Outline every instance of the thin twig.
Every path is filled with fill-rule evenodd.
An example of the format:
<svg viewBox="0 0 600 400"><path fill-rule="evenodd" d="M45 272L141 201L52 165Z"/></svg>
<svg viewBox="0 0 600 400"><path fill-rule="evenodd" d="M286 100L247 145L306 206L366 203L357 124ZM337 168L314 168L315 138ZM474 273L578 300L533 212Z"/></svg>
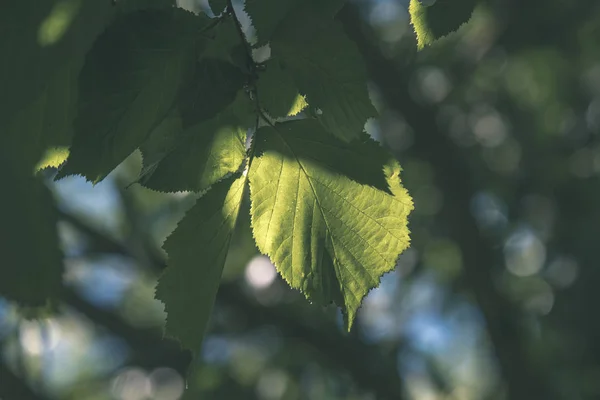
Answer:
<svg viewBox="0 0 600 400"><path fill-rule="evenodd" d="M252 53L252 49L243 31L241 23L237 17L232 1L233 0L228 0L228 5L227 10L234 20L235 26L241 41L245 49L247 60L247 66L249 70L255 78L256 70L256 66L253 57Z"/></svg>

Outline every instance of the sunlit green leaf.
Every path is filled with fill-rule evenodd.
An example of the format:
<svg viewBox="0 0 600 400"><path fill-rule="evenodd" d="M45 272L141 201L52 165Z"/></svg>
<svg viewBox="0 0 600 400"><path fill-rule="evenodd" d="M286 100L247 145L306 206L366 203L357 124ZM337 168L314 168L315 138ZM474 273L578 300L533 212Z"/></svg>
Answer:
<svg viewBox="0 0 600 400"><path fill-rule="evenodd" d="M140 180L143 185L151 189L168 192L185 191L201 191L220 180L227 174L238 171L246 155L245 148L246 130L255 122L250 112L252 105L245 93L241 92L238 96L238 100L212 118L184 129L179 116L175 113L165 120L152 134L146 143L141 147L144 165Z"/></svg>
<svg viewBox="0 0 600 400"><path fill-rule="evenodd" d="M270 257L285 280L294 288L301 290L308 299L324 304L334 301L343 309L348 328L352 324L362 300L369 290L377 286L382 275L395 267L397 258L409 245L407 217L413 206L411 198L400 184L399 167L384 151L368 141L347 144L329 137L315 120L298 120L261 128L256 135L257 158L253 162L249 174L252 205L251 211L254 236L259 250Z"/></svg>
<svg viewBox="0 0 600 400"><path fill-rule="evenodd" d="M457 30L470 19L476 4L476 0L457 0L453 1L443 0L438 1L428 6L426 2L421 0L410 0L409 11L411 18L411 22L416 32L418 48L422 49L426 46L431 44L438 39L447 35Z"/></svg>
<svg viewBox="0 0 600 400"><path fill-rule="evenodd" d="M57 168L65 162L69 155L69 151L67 147L62 146L60 147L51 147L47 149L42 157L34 169L36 171L47 168Z"/></svg>

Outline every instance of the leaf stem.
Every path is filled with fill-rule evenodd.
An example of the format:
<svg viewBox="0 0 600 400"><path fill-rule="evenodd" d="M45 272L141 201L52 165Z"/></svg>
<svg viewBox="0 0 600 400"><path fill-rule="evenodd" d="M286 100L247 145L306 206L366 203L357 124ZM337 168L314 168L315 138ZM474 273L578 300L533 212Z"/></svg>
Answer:
<svg viewBox="0 0 600 400"><path fill-rule="evenodd" d="M206 39L210 40L214 40L214 38L209 36L205 36L204 34L215 28L225 20L228 16L227 14L223 14L223 15L213 18L211 22L204 27L198 32L200 36Z"/></svg>
<svg viewBox="0 0 600 400"><path fill-rule="evenodd" d="M274 128L275 128L275 126L273 122L271 120L262 110L263 109L258 109L257 112L261 119L262 119L269 125Z"/></svg>
<svg viewBox="0 0 600 400"><path fill-rule="evenodd" d="M254 133L250 145L248 152L247 170L249 171L250 168L255 155L255 144L257 139L256 135L258 131L260 117L265 118L260 105L256 83L257 76L257 67L252 55L252 48L245 35L241 24L235 12L232 0L227 0L227 13L232 16L235 24L236 30L244 47L247 60L247 67L250 72L250 78L248 83L249 89L249 95L251 99L255 104L256 118Z"/></svg>
<svg viewBox="0 0 600 400"><path fill-rule="evenodd" d="M200 33L203 33L212 29L219 25L224 19L226 16L227 15L223 15L212 19L213 20L202 29L201 28Z"/></svg>
<svg viewBox="0 0 600 400"><path fill-rule="evenodd" d="M247 152L247 160L245 168L246 172L246 179L255 155L255 151L257 135L259 124L260 117L259 110L260 110L257 100L256 103L256 118L255 123L254 132L251 139L249 148Z"/></svg>
<svg viewBox="0 0 600 400"><path fill-rule="evenodd" d="M246 54L247 60L247 66L252 75L253 80L256 76L256 66L252 54L252 49L245 35L240 21L237 17L232 1L233 0L227 0L228 5L227 8L228 14L230 14L233 18L237 32L244 46Z"/></svg>
<svg viewBox="0 0 600 400"><path fill-rule="evenodd" d="M267 124L274 128L276 127L273 123L263 111L261 107L260 108L260 103L258 98L258 94L255 87L254 95L256 116L255 131L252 139L248 153L248 159L249 157L248 166L248 170L251 165L254 158L255 152L255 146L257 138L257 133L260 119L264 120Z"/></svg>

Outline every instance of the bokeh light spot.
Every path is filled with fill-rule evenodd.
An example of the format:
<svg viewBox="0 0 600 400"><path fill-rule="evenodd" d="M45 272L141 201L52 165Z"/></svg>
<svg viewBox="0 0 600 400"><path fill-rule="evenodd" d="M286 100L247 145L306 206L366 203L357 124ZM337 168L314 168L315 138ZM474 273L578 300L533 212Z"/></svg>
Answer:
<svg viewBox="0 0 600 400"><path fill-rule="evenodd" d="M245 279L248 284L255 289L264 289L270 286L274 281L277 275L276 269L271 262L268 257L261 255L253 258L248 264L245 271Z"/></svg>

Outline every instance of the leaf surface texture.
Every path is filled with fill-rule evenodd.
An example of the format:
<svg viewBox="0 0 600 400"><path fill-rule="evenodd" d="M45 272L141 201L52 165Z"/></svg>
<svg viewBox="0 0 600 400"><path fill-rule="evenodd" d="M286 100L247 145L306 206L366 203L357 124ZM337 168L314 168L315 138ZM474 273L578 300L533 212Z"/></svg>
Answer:
<svg viewBox="0 0 600 400"><path fill-rule="evenodd" d="M249 173L252 224L255 240L261 252L269 256L285 280L294 288L301 290L308 299L324 304L334 301L343 309L348 327L352 324L362 300L369 290L377 286L382 275L395 267L398 255L409 246L407 216L412 208L412 201L399 182L399 166L387 156L383 150L375 150L373 143L353 144L329 140L320 125L312 120L299 120L261 128L257 133L256 149L258 158L254 160ZM328 159L323 151L356 154L354 160ZM377 170L387 177L387 188L362 169L365 165L373 171ZM363 164L352 164L364 149ZM379 151L379 158L373 158L370 165L365 155L372 155Z"/></svg>
<svg viewBox="0 0 600 400"><path fill-rule="evenodd" d="M80 77L79 107L75 125L75 134L70 156L60 175L81 174L94 183L101 180L138 147L171 110L186 76L192 72L198 48L202 41L202 29L208 20L176 8L161 10L145 10L129 14L116 20L96 42L87 57Z"/></svg>
<svg viewBox="0 0 600 400"><path fill-rule="evenodd" d="M179 340L184 347L192 350L195 354L199 351L207 328L233 231L238 216L246 179L242 176L236 174L218 183L202 196L186 214L175 230L167 239L163 247L167 252L169 259L167 268L159 280L156 290L156 298L162 301L168 314L165 333Z"/></svg>

